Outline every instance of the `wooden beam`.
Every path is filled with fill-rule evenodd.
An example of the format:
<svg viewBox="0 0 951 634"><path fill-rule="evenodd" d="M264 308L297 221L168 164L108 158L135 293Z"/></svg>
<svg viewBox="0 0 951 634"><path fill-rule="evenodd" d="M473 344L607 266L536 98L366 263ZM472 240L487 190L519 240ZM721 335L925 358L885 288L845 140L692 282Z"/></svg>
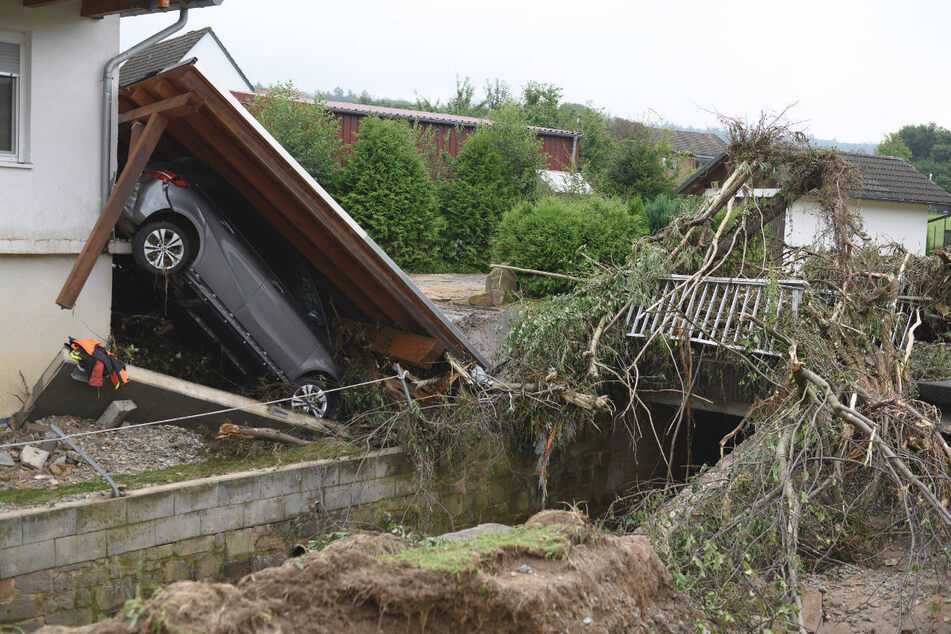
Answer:
<svg viewBox="0 0 951 634"><path fill-rule="evenodd" d="M367 337L375 351L381 354L425 368L429 367L438 360L446 349L444 345L435 339L390 328L384 327L380 328L367 328Z"/></svg>
<svg viewBox="0 0 951 634"><path fill-rule="evenodd" d="M29 8L41 7L64 3L69 0L23 0L23 6Z"/></svg>
<svg viewBox="0 0 951 634"><path fill-rule="evenodd" d="M119 115L118 120L119 124L146 119L156 113L162 113L167 120L196 112L202 105L200 100L194 93L190 92L127 111Z"/></svg>
<svg viewBox="0 0 951 634"><path fill-rule="evenodd" d="M141 8L141 3L136 0L82 0L81 13L81 17L100 18L110 14L119 13L136 8Z"/></svg>
<svg viewBox="0 0 951 634"><path fill-rule="evenodd" d="M152 114L136 144L132 145L128 161L87 240L76 260L55 302L65 309L72 309L99 256L105 247L126 202L131 194L163 132L167 121L162 114Z"/></svg>
<svg viewBox="0 0 951 634"><path fill-rule="evenodd" d="M140 121L135 121L132 126L130 132L129 148L130 154L129 159L131 159L131 151L135 146L141 136L142 130L143 132L144 124Z"/></svg>

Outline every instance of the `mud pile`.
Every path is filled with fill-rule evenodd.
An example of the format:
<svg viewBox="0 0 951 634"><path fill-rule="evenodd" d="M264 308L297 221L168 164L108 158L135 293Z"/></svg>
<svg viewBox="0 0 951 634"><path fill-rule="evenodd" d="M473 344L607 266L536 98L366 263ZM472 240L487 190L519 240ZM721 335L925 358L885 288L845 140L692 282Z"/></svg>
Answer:
<svg viewBox="0 0 951 634"><path fill-rule="evenodd" d="M214 633L275 632L409 632L432 631L531 632L691 632L695 616L673 591L668 573L645 539L638 536L617 537L595 530L568 512L546 512L516 531L544 531L545 548L509 544L489 549L472 539L457 543L473 547L474 567L465 571L418 566L399 560L392 535L348 537L322 551L286 561L282 566L250 574L236 585L183 582L172 584L148 600L126 608L115 619L81 629L97 633L199 631ZM66 632L66 628L46 628L43 632ZM439 545L426 547L439 555Z"/></svg>

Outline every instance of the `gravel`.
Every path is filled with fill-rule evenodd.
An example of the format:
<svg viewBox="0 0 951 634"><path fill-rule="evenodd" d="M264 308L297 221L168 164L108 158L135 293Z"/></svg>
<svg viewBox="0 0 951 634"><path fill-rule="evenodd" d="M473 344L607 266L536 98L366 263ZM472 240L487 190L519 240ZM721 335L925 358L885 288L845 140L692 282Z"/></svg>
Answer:
<svg viewBox="0 0 951 634"><path fill-rule="evenodd" d="M157 425L144 427L122 428L105 433L78 437L71 439L101 467L111 474L130 474L201 462L207 458L208 452L200 434L194 431L169 425ZM13 467L0 467L0 489L47 488L59 485L101 479L100 475L62 441L47 441L56 444L42 469L33 469L20 462L22 447L6 448L15 463ZM49 424L55 424L67 434L95 430L94 421L67 416L52 416L33 423L29 423L16 432L4 427L0 434L0 445L28 441L43 441L50 431ZM15 505L0 502L0 511L38 505ZM97 494L68 496L57 501L69 501Z"/></svg>

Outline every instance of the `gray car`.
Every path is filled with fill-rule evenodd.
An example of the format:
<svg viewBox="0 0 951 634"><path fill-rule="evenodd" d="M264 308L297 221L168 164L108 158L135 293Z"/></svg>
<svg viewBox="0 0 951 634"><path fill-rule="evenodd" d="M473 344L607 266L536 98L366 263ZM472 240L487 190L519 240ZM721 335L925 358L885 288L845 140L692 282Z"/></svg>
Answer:
<svg viewBox="0 0 951 634"><path fill-rule="evenodd" d="M147 168L125 206L120 225L132 238L133 259L140 268L152 274L174 278L189 288L210 308L219 321L240 338L246 348L278 379L294 386L289 392L291 407L319 417L333 418L338 406L337 393L324 391L337 385L339 373L332 357L332 346L327 322L319 302L306 314L277 277L200 186L183 176L175 168L152 166Z"/></svg>

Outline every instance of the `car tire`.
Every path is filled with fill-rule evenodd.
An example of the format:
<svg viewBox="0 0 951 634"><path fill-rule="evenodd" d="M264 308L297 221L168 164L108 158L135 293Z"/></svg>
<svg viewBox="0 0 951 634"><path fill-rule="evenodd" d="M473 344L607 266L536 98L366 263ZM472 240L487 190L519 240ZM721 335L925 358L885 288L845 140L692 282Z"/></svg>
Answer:
<svg viewBox="0 0 951 634"><path fill-rule="evenodd" d="M339 412L341 401L339 391L329 392L324 391L338 386L326 375L308 375L294 382L289 402L291 409L313 416L319 419L328 419L333 420Z"/></svg>
<svg viewBox="0 0 951 634"><path fill-rule="evenodd" d="M141 269L158 276L168 275L172 276L182 272L189 263L193 254L192 240L188 233L180 224L165 220L161 220L144 224L138 229L133 239L133 259Z"/></svg>

